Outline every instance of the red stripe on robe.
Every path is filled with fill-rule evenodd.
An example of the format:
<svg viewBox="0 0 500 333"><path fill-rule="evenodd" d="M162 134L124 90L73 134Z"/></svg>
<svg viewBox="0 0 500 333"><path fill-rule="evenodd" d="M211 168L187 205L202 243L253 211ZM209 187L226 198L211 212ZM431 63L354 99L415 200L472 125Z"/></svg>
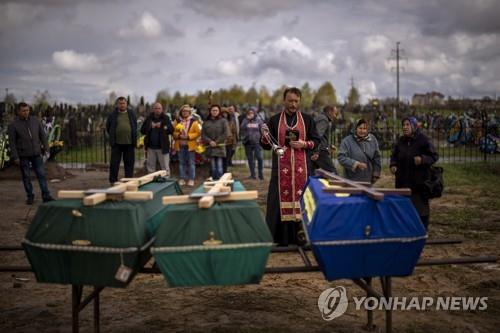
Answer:
<svg viewBox="0 0 500 333"><path fill-rule="evenodd" d="M308 173L307 168L306 149L294 149L287 147L283 155L278 158L278 180L281 222L290 221L296 221L301 219L301 211L298 201L301 195L306 182ZM297 111L297 118L296 123L293 127L289 127L286 122L285 112L282 112L279 120L278 129L278 144L284 148L285 144L286 129L292 129L299 132L299 140L306 141L307 134L305 124L301 113Z"/></svg>

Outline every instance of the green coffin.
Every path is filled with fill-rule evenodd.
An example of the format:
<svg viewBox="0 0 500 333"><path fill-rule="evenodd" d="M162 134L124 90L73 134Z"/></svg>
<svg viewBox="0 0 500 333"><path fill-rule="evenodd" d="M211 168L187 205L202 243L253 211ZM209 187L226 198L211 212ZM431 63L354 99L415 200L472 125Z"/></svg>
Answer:
<svg viewBox="0 0 500 333"><path fill-rule="evenodd" d="M197 204L170 205L160 214L155 217L150 225L155 230L156 239L151 249L157 265L162 272L169 285L173 287L182 286L228 285L254 284L259 283L262 277L272 245L272 237L259 207L255 201L236 201L232 202L217 203L210 209L198 209ZM211 246L202 245L212 231L216 240L222 241L221 245ZM233 191L244 191L243 185L235 181Z"/></svg>
<svg viewBox="0 0 500 333"><path fill-rule="evenodd" d="M25 252L39 282L82 285L125 287L137 272L151 257L149 250L155 236L148 232L148 223L166 207L162 205L162 196L182 193L175 180L163 182L150 183L141 187L139 191L153 191L155 197L151 200L140 202L123 201L119 202L108 201L92 207L83 206L81 200L60 200L43 204L39 207L23 242ZM125 283L114 278L121 264L133 270ZM87 246L74 245L75 240L87 242Z"/></svg>

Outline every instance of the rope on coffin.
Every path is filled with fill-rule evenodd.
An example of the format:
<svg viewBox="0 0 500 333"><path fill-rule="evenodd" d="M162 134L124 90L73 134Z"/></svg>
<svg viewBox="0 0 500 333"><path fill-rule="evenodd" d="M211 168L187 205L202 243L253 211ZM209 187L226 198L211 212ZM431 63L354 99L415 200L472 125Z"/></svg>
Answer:
<svg viewBox="0 0 500 333"><path fill-rule="evenodd" d="M179 252L202 251L206 251L208 246L205 244L203 245L195 245L179 246L175 246L155 247L151 249L151 253L158 253ZM266 247L270 247L274 244L271 242L259 242L257 243L249 243L227 244L212 246L208 247L209 249L218 250L228 250L248 248Z"/></svg>
<svg viewBox="0 0 500 333"><path fill-rule="evenodd" d="M80 191L64 190L60 190L57 195L59 199L82 199L84 206L94 206L102 202L109 200L114 200L141 201L145 201L153 199L153 191L138 191L140 186L153 182L158 177L165 177L167 173L164 169L138 178L123 178L113 186L105 189L92 189ZM81 213L75 210L73 213L76 217L81 216Z"/></svg>
<svg viewBox="0 0 500 333"><path fill-rule="evenodd" d="M84 245L81 242L81 240L73 241L73 245L62 244L44 243L40 243L32 242L26 238L21 242L28 245L46 250L60 250L67 251L88 252L95 253L118 254L123 254L140 252L144 251L152 245L156 239L156 237L152 237L148 242L141 246L133 247L116 248L100 246L91 246L89 241L88 243L90 245ZM82 244L82 245L75 245L76 244Z"/></svg>
<svg viewBox="0 0 500 333"><path fill-rule="evenodd" d="M258 191L245 191L233 192L230 185L234 183L231 173L225 173L218 181L210 181L204 182L204 190L208 192L194 193L189 195L171 196L163 196L163 205L176 204L185 204L198 202L198 207L202 209L209 209L216 202L247 200L256 200L258 197Z"/></svg>

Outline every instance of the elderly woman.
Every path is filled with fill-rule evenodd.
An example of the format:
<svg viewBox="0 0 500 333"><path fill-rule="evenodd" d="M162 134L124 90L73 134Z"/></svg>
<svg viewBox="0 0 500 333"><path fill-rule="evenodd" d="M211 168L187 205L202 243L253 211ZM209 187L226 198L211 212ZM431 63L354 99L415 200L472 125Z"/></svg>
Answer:
<svg viewBox="0 0 500 333"><path fill-rule="evenodd" d="M390 161L390 170L395 176L395 188L410 188L412 193L411 200L417 211L426 230L429 222L430 210L429 199L424 196L422 192L424 181L430 178L430 167L437 161L439 157L431 141L418 129L416 117L409 117L402 120L403 134L398 140L393 149Z"/></svg>
<svg viewBox="0 0 500 333"><path fill-rule="evenodd" d="M360 119L356 124L352 134L349 135L342 140L338 154L338 160L345 170L344 174L346 178L356 181L368 182L372 184L379 179L381 171L381 162L379 146L376 137L369 132L366 120Z"/></svg>
<svg viewBox="0 0 500 333"><path fill-rule="evenodd" d="M211 174L212 179L217 180L223 175L223 160L226 156L226 141L229 135L229 129L227 121L221 114L221 107L218 105L211 105L207 120L204 122L202 132L202 138L204 142L208 144L208 146L205 152L206 156L210 158Z"/></svg>
<svg viewBox="0 0 500 333"><path fill-rule="evenodd" d="M179 155L179 170L180 176L179 185L185 185L187 180L187 186L194 186L195 172L195 149L197 145L197 140L200 136L201 132L201 127L197 120L194 119L191 115L192 111L190 105L184 105L180 108L178 120L175 121L173 126L174 128L173 137L175 140L174 146Z"/></svg>

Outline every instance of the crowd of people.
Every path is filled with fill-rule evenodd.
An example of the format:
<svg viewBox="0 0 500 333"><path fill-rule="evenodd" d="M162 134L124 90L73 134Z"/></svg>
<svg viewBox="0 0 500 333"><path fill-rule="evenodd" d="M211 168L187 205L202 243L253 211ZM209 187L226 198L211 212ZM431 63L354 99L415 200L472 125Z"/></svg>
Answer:
<svg viewBox="0 0 500 333"><path fill-rule="evenodd" d="M201 154L210 162L210 178L217 181L232 165L232 161L238 142L242 142L246 154L249 174L248 179L264 181L262 150L272 150L272 164L267 201L266 220L276 243L283 246L300 243L301 215L299 200L308 177L318 168L335 173L342 173L345 178L372 186L380 177L382 168L380 149L376 136L370 132L370 123L364 119L358 119L349 134L342 139L337 155L338 163L343 169L337 171L332 155L337 149L332 142L332 134L335 128L339 112L335 105L327 105L315 116L300 111L301 91L297 88L287 88L283 95L283 110L266 120L264 115L254 108L250 108L243 114L239 114L235 106L210 105L207 117L203 119L187 104L180 107L177 114L171 116L164 112L162 104L158 103L153 104L151 113L145 117L139 127L136 116L124 97L118 97L115 108L107 117L105 127L111 149L109 181L113 185L117 180L122 159L126 178L133 177L134 173L136 142L138 133L144 135L144 147L146 151L146 166L148 173L162 168L171 177L171 156L175 155L178 161L179 175L179 185L193 187L196 179L196 155ZM429 167L439 159L432 143L420 130L414 116L402 120L403 135L395 143L390 162L390 170L395 176L396 188L407 187L412 191L411 199L426 229L429 219L429 201L421 194L422 182L429 177ZM42 154L48 147L45 133L39 119L29 115L30 106L21 102L18 107L18 118L8 127L13 161L18 161L27 197L27 204L33 204L34 196L29 174L31 165L38 178L44 202L52 200L43 171Z"/></svg>

